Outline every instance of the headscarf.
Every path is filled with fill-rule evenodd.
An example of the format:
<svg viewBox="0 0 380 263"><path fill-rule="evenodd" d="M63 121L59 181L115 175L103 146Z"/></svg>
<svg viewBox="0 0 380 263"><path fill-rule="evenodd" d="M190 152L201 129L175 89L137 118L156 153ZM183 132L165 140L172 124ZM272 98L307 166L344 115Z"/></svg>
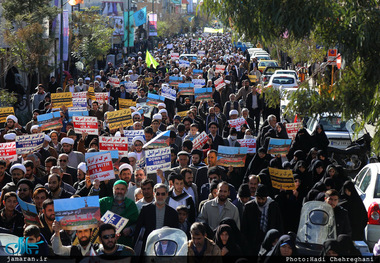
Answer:
<svg viewBox="0 0 380 263"><path fill-rule="evenodd" d="M281 256L280 247L285 244L287 244L291 246L292 250L292 256L296 255L297 253L297 251L295 245L295 240L289 235L282 235L279 239L276 244L273 248L267 255L270 256Z"/></svg>
<svg viewBox="0 0 380 263"><path fill-rule="evenodd" d="M323 243L323 247L320 255L323 256L327 256L327 254L329 250L333 250L335 252L340 256L340 246L337 240L333 239L328 239Z"/></svg>
<svg viewBox="0 0 380 263"><path fill-rule="evenodd" d="M215 235L214 240L216 244L221 250L224 246L229 250L229 254L232 255L232 254L235 255L238 249L235 240L235 234L230 226L226 224L222 224L217 227ZM220 237L221 234L226 231L227 232L229 237L225 246L223 243Z"/></svg>
<svg viewBox="0 0 380 263"><path fill-rule="evenodd" d="M281 127L281 131L279 132L278 132L276 127L276 130L275 128L276 138L285 139L289 139L286 129L286 127L282 124L284 123L278 122L275 124L278 125Z"/></svg>
<svg viewBox="0 0 380 263"><path fill-rule="evenodd" d="M273 243L275 240L280 238L280 232L276 229L270 229L266 234L264 239L261 245L260 251L259 252L259 256L266 256L268 252L272 250L273 246Z"/></svg>
<svg viewBox="0 0 380 263"><path fill-rule="evenodd" d="M345 234L340 234L342 235L339 235L337 240L339 244L339 247L344 249L339 253L343 256L361 256L361 254L359 250L355 247L352 239L350 236Z"/></svg>

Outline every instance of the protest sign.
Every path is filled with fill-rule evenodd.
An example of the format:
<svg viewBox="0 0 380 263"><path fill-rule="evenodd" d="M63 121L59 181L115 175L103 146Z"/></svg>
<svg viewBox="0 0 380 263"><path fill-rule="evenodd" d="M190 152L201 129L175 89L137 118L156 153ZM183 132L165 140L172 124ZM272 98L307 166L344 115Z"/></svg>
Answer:
<svg viewBox="0 0 380 263"><path fill-rule="evenodd" d="M119 78L114 78L110 77L108 80L110 85L112 85L114 87L118 87L120 86L120 82Z"/></svg>
<svg viewBox="0 0 380 263"><path fill-rule="evenodd" d="M193 69L193 80L199 79L198 78L199 76L203 76L203 70L201 70Z"/></svg>
<svg viewBox="0 0 380 263"><path fill-rule="evenodd" d="M206 85L206 80L204 79L192 79L192 83L194 84L194 87L198 87L198 86L202 87Z"/></svg>
<svg viewBox="0 0 380 263"><path fill-rule="evenodd" d="M85 132L89 134L90 135L97 135L99 134L98 129L98 121L97 117L77 116L73 116L73 122L75 133L80 134L83 132Z"/></svg>
<svg viewBox="0 0 380 263"><path fill-rule="evenodd" d="M200 57L204 57L205 55L205 51L203 50L199 50L197 54L199 58Z"/></svg>
<svg viewBox="0 0 380 263"><path fill-rule="evenodd" d="M95 95L94 87L91 86L88 88L87 97L93 101L96 100Z"/></svg>
<svg viewBox="0 0 380 263"><path fill-rule="evenodd" d="M87 96L87 92L74 92L76 93L72 93L72 97L73 99L76 98L85 98L86 100Z"/></svg>
<svg viewBox="0 0 380 263"><path fill-rule="evenodd" d="M60 93L51 93L51 97L52 107L55 108L61 108L62 106L66 106L67 108L72 107L73 107L72 93L70 92L62 92Z"/></svg>
<svg viewBox="0 0 380 263"><path fill-rule="evenodd" d="M280 154L285 155L288 153L292 140L290 139L280 139L270 138L268 148L267 154Z"/></svg>
<svg viewBox="0 0 380 263"><path fill-rule="evenodd" d="M196 103L198 101L209 101L213 99L212 96L212 88L195 88L194 91L195 99Z"/></svg>
<svg viewBox="0 0 380 263"><path fill-rule="evenodd" d="M165 97L155 94L151 93L150 93L149 92L147 97L148 99L146 105L151 106L155 106L156 108L159 103L164 103Z"/></svg>
<svg viewBox="0 0 380 263"><path fill-rule="evenodd" d="M116 178L115 177L113 166L112 158L110 153L104 153L106 154L101 154L90 157L86 160L89 173L91 180L92 181L96 179L100 180L98 181L103 181L108 180Z"/></svg>
<svg viewBox="0 0 380 263"><path fill-rule="evenodd" d="M137 92L137 83L124 81L121 83L125 88L126 92Z"/></svg>
<svg viewBox="0 0 380 263"><path fill-rule="evenodd" d="M75 116L89 116L89 112L87 110L81 111L70 111L69 109L68 114L70 123L72 121L72 117Z"/></svg>
<svg viewBox="0 0 380 263"><path fill-rule="evenodd" d="M101 221L105 223L112 224L116 229L116 233L119 234L124 228L127 224L129 220L129 219L123 217L108 210L107 211L103 216L102 215Z"/></svg>
<svg viewBox="0 0 380 263"><path fill-rule="evenodd" d="M145 137L144 130L124 130L124 137L128 138L128 145L132 145L132 141L134 137L141 136L145 139Z"/></svg>
<svg viewBox="0 0 380 263"><path fill-rule="evenodd" d="M109 129L117 129L122 125L123 127L127 127L133 124L132 118L131 115L131 109L123 109L121 110L110 112L107 113L107 117L108 121Z"/></svg>
<svg viewBox="0 0 380 263"><path fill-rule="evenodd" d="M183 82L183 78L181 77L174 76L170 76L169 79L169 85L172 87L178 86L178 84Z"/></svg>
<svg viewBox="0 0 380 263"><path fill-rule="evenodd" d="M272 186L273 187L277 189L294 190L295 190L294 178L293 175L292 170L285 170L273 168L269 167L269 173L271 178Z"/></svg>
<svg viewBox="0 0 380 263"><path fill-rule="evenodd" d="M180 83L178 84L178 88L179 92L177 92L181 95L194 95L194 84L190 83Z"/></svg>
<svg viewBox="0 0 380 263"><path fill-rule="evenodd" d="M136 106L136 101L134 101L131 99L126 99L118 98L119 105L119 109L127 109L132 106Z"/></svg>
<svg viewBox="0 0 380 263"><path fill-rule="evenodd" d="M44 133L39 133L37 134L32 134L26 135L16 136L16 150L17 154L28 154L28 153L36 151L43 147L43 146L45 135Z"/></svg>
<svg viewBox="0 0 380 263"><path fill-rule="evenodd" d="M126 137L113 137L103 136L99 136L99 149L102 150L108 151L109 150L118 150L120 156L126 156L128 153L128 138Z"/></svg>
<svg viewBox="0 0 380 263"><path fill-rule="evenodd" d="M24 218L26 224L31 225L35 225L39 227L43 227L39 219L38 213L35 205L24 201L17 196L17 199L23 214Z"/></svg>
<svg viewBox="0 0 380 263"><path fill-rule="evenodd" d="M12 162L17 161L16 142L10 142L6 143L0 143L0 160L7 160L10 162Z"/></svg>
<svg viewBox="0 0 380 263"><path fill-rule="evenodd" d="M95 99L99 104L103 104L107 102L108 102L108 92L96 92L95 95Z"/></svg>
<svg viewBox="0 0 380 263"><path fill-rule="evenodd" d="M145 149L152 149L161 148L165 147L170 146L170 141L169 143L170 135L170 131L166 131L159 134L159 135L152 139L142 147Z"/></svg>
<svg viewBox="0 0 380 263"><path fill-rule="evenodd" d="M54 204L55 220L60 222L61 229L66 230L79 230L93 228L98 228L98 220L100 220L100 215L99 196L85 196L87 197L58 199L54 199Z"/></svg>
<svg viewBox="0 0 380 263"><path fill-rule="evenodd" d="M223 73L225 70L226 65L216 65L215 69L215 73Z"/></svg>
<svg viewBox="0 0 380 263"><path fill-rule="evenodd" d="M224 87L225 87L226 84L225 83L223 77L221 77L216 80L214 82L215 87L217 91L218 91Z"/></svg>
<svg viewBox="0 0 380 263"><path fill-rule="evenodd" d="M74 98L72 99L73 103L73 106L67 109L70 111L87 111L87 99L85 98Z"/></svg>
<svg viewBox="0 0 380 263"><path fill-rule="evenodd" d="M145 152L146 162L146 174L153 173L157 173L157 170L160 170L165 171L170 169L171 167L171 154L170 147L167 147L163 148L150 150L146 150Z"/></svg>
<svg viewBox="0 0 380 263"><path fill-rule="evenodd" d="M239 117L241 118L233 119L228 120L229 123L231 127L235 128L238 131L240 131L243 124L247 124L248 125L246 121L243 117Z"/></svg>
<svg viewBox="0 0 380 263"><path fill-rule="evenodd" d="M190 67L190 61L182 60L180 58L179 63L179 68L185 68Z"/></svg>
<svg viewBox="0 0 380 263"><path fill-rule="evenodd" d="M179 53L174 53L174 52L170 54L171 58L171 60L179 60Z"/></svg>
<svg viewBox="0 0 380 263"><path fill-rule="evenodd" d="M187 115L188 111L180 111L182 112L177 112L177 116L178 114L181 118L182 121L184 117L185 118Z"/></svg>
<svg viewBox="0 0 380 263"><path fill-rule="evenodd" d="M196 137L193 141L193 149L202 149L203 147L207 142L209 138L209 137L204 130L203 132Z"/></svg>
<svg viewBox="0 0 380 263"><path fill-rule="evenodd" d="M61 117L60 112L53 112L49 113L40 115L37 116L38 125L41 127L41 131L57 129L58 128L62 128L62 121Z"/></svg>
<svg viewBox="0 0 380 263"><path fill-rule="evenodd" d="M109 153L111 154L111 158L117 160L119 158L119 154L118 150L102 151L102 150L98 152L86 152L85 155L85 160L87 161L88 158L98 155L103 155Z"/></svg>
<svg viewBox="0 0 380 263"><path fill-rule="evenodd" d="M167 49L173 49L173 44L167 44Z"/></svg>
<svg viewBox="0 0 380 263"><path fill-rule="evenodd" d="M6 120L7 116L16 114L14 112L14 108L12 107L2 107L4 108L0 108L0 122L2 123L6 122Z"/></svg>
<svg viewBox="0 0 380 263"><path fill-rule="evenodd" d="M161 92L161 96L162 96L170 100L175 101L176 101L176 90L172 89L168 86L166 85L162 85Z"/></svg>
<svg viewBox="0 0 380 263"><path fill-rule="evenodd" d="M290 139L294 140L299 129L303 128L302 123L286 123L285 125L287 133Z"/></svg>
<svg viewBox="0 0 380 263"><path fill-rule="evenodd" d="M248 148L247 153L256 153L256 139L240 139L236 140L238 141L241 147L246 147Z"/></svg>
<svg viewBox="0 0 380 263"><path fill-rule="evenodd" d="M234 167L244 167L245 165L245 161L248 148L244 147L234 147L222 146L218 146L217 163L217 165L219 165L227 167L231 166Z"/></svg>
<svg viewBox="0 0 380 263"><path fill-rule="evenodd" d="M257 76L255 75L248 75L249 81L252 83L256 83L257 79Z"/></svg>

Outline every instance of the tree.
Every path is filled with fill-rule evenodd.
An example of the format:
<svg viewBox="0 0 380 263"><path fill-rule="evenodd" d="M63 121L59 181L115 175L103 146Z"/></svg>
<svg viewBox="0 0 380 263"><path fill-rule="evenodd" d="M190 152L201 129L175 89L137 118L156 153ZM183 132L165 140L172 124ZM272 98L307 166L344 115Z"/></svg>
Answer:
<svg viewBox="0 0 380 263"><path fill-rule="evenodd" d="M327 48L337 47L346 65L345 69L341 70L342 77L336 81L333 87L328 87L329 83L322 83L321 93L322 97L304 96L312 91L307 85L292 95L292 100L289 104L295 111L310 115L328 111L332 113L341 112L344 118L351 118L357 121L359 128L369 121L376 125L376 131L380 131L380 124L378 118L380 111L379 101L380 75L378 71L380 64L378 57L380 50L380 10L376 0L361 1L352 0L338 1L321 0L313 1L287 0L275 0L271 1L261 0L244 1L234 0L219 1L209 0L203 0L202 10L216 16L226 24L231 20L235 30L240 35L244 34L249 38L253 39L257 38L268 43L275 43L286 32L291 40L302 41L311 37L315 38L316 42ZM380 152L380 132L376 132L373 145L376 152ZM311 105L310 109L305 109L303 105Z"/></svg>
<svg viewBox="0 0 380 263"><path fill-rule="evenodd" d="M9 53L11 58L12 64L21 70L29 74L29 86L26 90L28 110L30 113L30 100L31 80L34 74L38 74L39 81L49 74L52 69L48 63L51 57L51 52L54 46L54 42L55 32L52 32L46 24L54 19L58 13L56 8L50 6L50 1L46 0L8 0L3 3L4 12L4 16L6 20L5 29L3 35L5 42L9 47Z"/></svg>
<svg viewBox="0 0 380 263"><path fill-rule="evenodd" d="M72 55L77 59L83 62L86 71L91 77L94 73L95 64L97 60L103 59L104 56L107 55L111 47L111 38L112 38L114 29L109 26L109 21L108 17L102 16L99 12L99 8L93 7L80 12L73 12L72 19L74 29L77 33L72 42Z"/></svg>

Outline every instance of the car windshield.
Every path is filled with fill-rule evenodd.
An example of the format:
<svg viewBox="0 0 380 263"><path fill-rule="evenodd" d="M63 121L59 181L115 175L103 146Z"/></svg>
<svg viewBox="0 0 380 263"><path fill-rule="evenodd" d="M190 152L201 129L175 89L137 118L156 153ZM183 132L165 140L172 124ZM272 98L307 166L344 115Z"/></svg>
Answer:
<svg viewBox="0 0 380 263"><path fill-rule="evenodd" d="M348 132L347 128L346 127L346 122L344 121L339 117L321 117L319 123L322 124L325 131L343 131Z"/></svg>
<svg viewBox="0 0 380 263"><path fill-rule="evenodd" d="M265 74L274 74L274 73L277 69L278 68L267 67L265 71Z"/></svg>
<svg viewBox="0 0 380 263"><path fill-rule="evenodd" d="M277 84L294 84L294 78L288 77L275 77L272 82L272 83Z"/></svg>
<svg viewBox="0 0 380 263"><path fill-rule="evenodd" d="M271 61L262 61L264 62L260 62L259 66L264 67L273 66L271 67L275 66L277 66L279 65L275 62Z"/></svg>
<svg viewBox="0 0 380 263"><path fill-rule="evenodd" d="M258 60L269 60L270 58L266 56L260 56L256 57Z"/></svg>
<svg viewBox="0 0 380 263"><path fill-rule="evenodd" d="M276 74L280 74L291 75L295 77L297 77L296 73L294 72L289 72L277 71Z"/></svg>

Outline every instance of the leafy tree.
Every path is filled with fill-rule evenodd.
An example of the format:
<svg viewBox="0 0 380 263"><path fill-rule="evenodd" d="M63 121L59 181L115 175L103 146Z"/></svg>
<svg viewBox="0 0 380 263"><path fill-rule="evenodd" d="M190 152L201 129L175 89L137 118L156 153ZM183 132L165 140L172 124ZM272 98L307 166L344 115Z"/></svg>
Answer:
<svg viewBox="0 0 380 263"><path fill-rule="evenodd" d="M98 59L101 60L107 54L111 47L111 38L112 38L114 29L109 26L109 18L101 15L99 12L99 8L93 7L80 12L74 12L72 17L74 29L77 33L71 44L72 55L77 59L84 63L86 72L91 76L94 72L95 64Z"/></svg>

